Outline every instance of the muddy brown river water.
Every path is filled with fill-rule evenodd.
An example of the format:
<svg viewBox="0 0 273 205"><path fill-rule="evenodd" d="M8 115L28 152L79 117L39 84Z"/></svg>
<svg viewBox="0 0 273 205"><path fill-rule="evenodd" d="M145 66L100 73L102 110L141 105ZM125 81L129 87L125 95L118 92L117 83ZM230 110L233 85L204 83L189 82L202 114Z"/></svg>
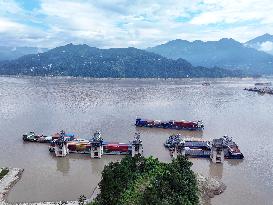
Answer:
<svg viewBox="0 0 273 205"><path fill-rule="evenodd" d="M227 186L227 191L211 200L212 204L230 205L253 204L272 204L273 182L273 95L261 95L243 90L244 87L252 86L256 82L271 82L273 79L210 79L211 86L202 86L203 79L177 79L173 80L153 79L100 79L66 78L14 77L0 77L0 166L20 167L25 169L22 178L11 191L8 197L8 202L31 202L42 201L75 200L82 194L88 196L100 180L100 174L105 164L111 161L119 160L121 156L105 156L99 160L91 160L88 155L70 155L65 158L57 158L51 155L46 144L22 143L22 134L32 130L38 133L51 134L62 129L72 132L81 137L89 138L95 130L101 130L104 140L126 142L132 139L136 131L140 132L143 140L145 156L153 155L163 161L170 161L169 153L163 148L163 143L168 136L173 133L180 133L188 136L210 138L220 137L226 134L232 136L245 156L245 160L227 160L221 165L212 164L208 159L192 159L194 170L208 176L219 177ZM143 128L139 129L135 128L134 123L136 115L146 118L167 120L172 119L203 120L205 125L204 132L193 132Z"/></svg>

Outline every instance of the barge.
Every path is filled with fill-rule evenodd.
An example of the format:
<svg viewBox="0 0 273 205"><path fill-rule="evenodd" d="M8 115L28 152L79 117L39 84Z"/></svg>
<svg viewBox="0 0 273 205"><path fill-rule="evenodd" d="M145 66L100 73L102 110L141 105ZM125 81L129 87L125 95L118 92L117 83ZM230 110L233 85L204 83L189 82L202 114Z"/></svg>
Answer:
<svg viewBox="0 0 273 205"><path fill-rule="evenodd" d="M214 139L211 141L200 138L185 138L179 134L177 135L172 135L168 138L164 144L165 147L169 149L171 155L173 156L174 152L178 152L180 154L187 155L185 156L196 158L212 158L213 156L218 154L223 155L222 157L226 159L242 159L245 157L244 156L241 152L237 144L233 141L231 137L225 136L222 137L218 139Z"/></svg>
<svg viewBox="0 0 273 205"><path fill-rule="evenodd" d="M52 140L49 147L49 151L55 153L55 155L63 157L71 153L90 154L92 158L100 158L104 155L131 155L133 156L139 153L141 156L143 151L142 142L140 139L140 134L138 133L134 134L136 135L133 141L128 143L112 142L107 142L102 139L100 131L96 131L90 140L78 139L74 139L70 141L62 135L57 139Z"/></svg>
<svg viewBox="0 0 273 205"><path fill-rule="evenodd" d="M24 141L33 142L47 143L51 141L52 139L52 137L50 136L46 136L42 134L40 135L35 134L35 132L31 131L31 132L24 134L23 135L23 139Z"/></svg>
<svg viewBox="0 0 273 205"><path fill-rule="evenodd" d="M104 155L110 154L127 155L131 153L131 146L129 143L109 142L102 142L103 152ZM91 153L91 146L92 148L90 141L69 141L66 143L69 153L89 154ZM55 140L51 142L49 146L49 151L51 152L55 152L55 148L57 145L57 140Z"/></svg>
<svg viewBox="0 0 273 205"><path fill-rule="evenodd" d="M256 86L270 86L273 84L270 82L259 82L254 84Z"/></svg>
<svg viewBox="0 0 273 205"><path fill-rule="evenodd" d="M22 136L23 141L30 142L48 143L52 142L52 140L54 140L59 139L62 134L67 141L71 141L75 139L75 138L74 134L68 133L62 130L62 131L55 133L51 136L51 135L46 136L48 135L39 134L35 134L35 132L31 131L29 133L23 134L23 138Z"/></svg>
<svg viewBox="0 0 273 205"><path fill-rule="evenodd" d="M269 94L273 94L273 88L269 87L259 88L255 87L253 88L245 88L243 89L247 91L256 92L262 94L266 94L264 93Z"/></svg>
<svg viewBox="0 0 273 205"><path fill-rule="evenodd" d="M186 130L195 131L199 130L203 130L204 128L203 122L201 120L197 121L187 121L183 120L179 121L172 120L168 121L152 120L148 120L140 118L137 118L135 124L135 126L140 127L159 128L169 129Z"/></svg>

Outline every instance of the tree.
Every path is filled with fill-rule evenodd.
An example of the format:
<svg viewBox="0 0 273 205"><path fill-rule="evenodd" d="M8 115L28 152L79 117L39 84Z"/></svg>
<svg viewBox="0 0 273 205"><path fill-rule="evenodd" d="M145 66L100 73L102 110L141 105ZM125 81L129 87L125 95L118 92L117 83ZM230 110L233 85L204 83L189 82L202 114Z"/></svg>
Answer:
<svg viewBox="0 0 273 205"><path fill-rule="evenodd" d="M111 163L105 167L102 173L102 179L99 185L101 191L95 200L93 204L100 205L121 205L158 204L158 205L173 204L194 205L198 204L198 199L197 192L198 192L196 179L194 174L191 169L192 163L188 161L186 157L179 157L170 163L164 163L152 157L146 158L140 156L132 157L127 156L119 162Z"/></svg>
<svg viewBox="0 0 273 205"><path fill-rule="evenodd" d="M81 195L78 200L79 205L84 205L86 200L86 197L83 195Z"/></svg>

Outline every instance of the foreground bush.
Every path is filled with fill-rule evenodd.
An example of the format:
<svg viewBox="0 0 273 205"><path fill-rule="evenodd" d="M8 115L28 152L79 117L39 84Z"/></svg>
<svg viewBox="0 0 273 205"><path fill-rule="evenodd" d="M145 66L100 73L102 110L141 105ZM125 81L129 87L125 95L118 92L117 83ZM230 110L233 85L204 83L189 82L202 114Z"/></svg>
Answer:
<svg viewBox="0 0 273 205"><path fill-rule="evenodd" d="M185 157L179 157L170 163L163 163L151 157L147 158L138 156L136 157L126 157L119 162L111 163L105 167L102 173L102 179L99 185L101 191L93 203L93 205L130 205L151 204L162 205L173 204L194 205L198 204L198 198L197 193L198 191L196 178L191 168L192 163L188 161Z"/></svg>
<svg viewBox="0 0 273 205"><path fill-rule="evenodd" d="M4 169L0 169L0 181L9 171L9 169L7 168L2 168Z"/></svg>

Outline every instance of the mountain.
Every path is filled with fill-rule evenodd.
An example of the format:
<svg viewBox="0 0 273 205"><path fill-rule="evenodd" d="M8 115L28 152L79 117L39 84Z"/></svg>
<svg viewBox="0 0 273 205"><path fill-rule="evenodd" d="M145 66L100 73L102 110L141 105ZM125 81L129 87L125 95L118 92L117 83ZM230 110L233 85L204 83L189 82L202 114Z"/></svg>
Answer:
<svg viewBox="0 0 273 205"><path fill-rule="evenodd" d="M229 71L224 69L216 68L193 67L190 63L182 59L172 60L153 53L131 47L129 48L121 48L101 49L84 45L77 45L69 44L64 46L58 47L43 53L27 55L15 60L0 62L0 74L5 75L51 75L56 76L60 75L69 76L107 77L127 77L154 78L161 77L165 78L174 77L215 77L238 76L242 76L242 73L238 71Z"/></svg>
<svg viewBox="0 0 273 205"><path fill-rule="evenodd" d="M263 34L265 35L259 36L251 40L246 42L244 45L248 47L254 48L260 51L263 51L272 55L273 55L273 35L267 34Z"/></svg>
<svg viewBox="0 0 273 205"><path fill-rule="evenodd" d="M184 40L176 40L170 41L164 44L149 48L146 50L148 51L156 53L168 58L175 59L182 58L190 62L192 65L197 66L213 67L215 66L220 67L231 70L238 69L244 72L254 74L273 74L273 56L256 50L255 49L246 47L242 44L232 39L227 39L225 38L218 41L209 41L205 42L201 41L195 41L191 42Z"/></svg>
<svg viewBox="0 0 273 205"><path fill-rule="evenodd" d="M11 60L16 59L25 55L30 54L35 54L44 52L49 50L45 48L29 47L14 47L0 46L0 61L7 60Z"/></svg>

